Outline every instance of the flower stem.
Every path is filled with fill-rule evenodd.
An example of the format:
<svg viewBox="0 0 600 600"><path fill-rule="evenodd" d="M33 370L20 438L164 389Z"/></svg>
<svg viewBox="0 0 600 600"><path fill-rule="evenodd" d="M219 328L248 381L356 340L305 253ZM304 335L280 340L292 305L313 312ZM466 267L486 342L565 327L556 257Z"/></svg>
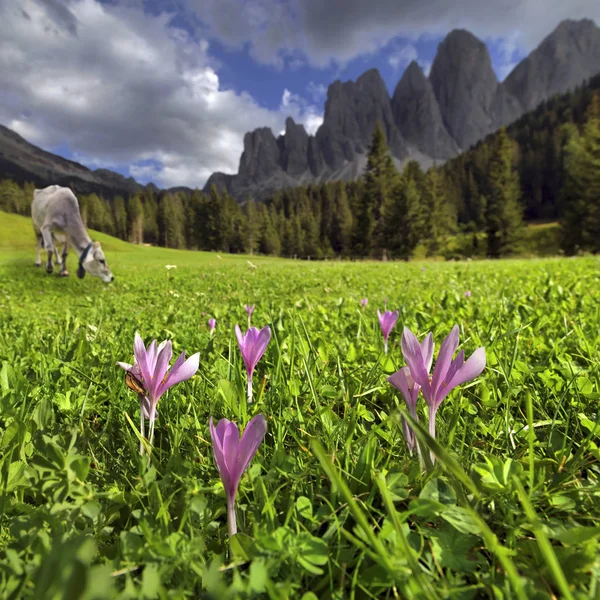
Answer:
<svg viewBox="0 0 600 600"><path fill-rule="evenodd" d="M429 433L432 438L436 439L436 427L435 422L436 418L437 408L433 407L429 407ZM432 451L430 454L432 463L435 463L435 455Z"/></svg>
<svg viewBox="0 0 600 600"><path fill-rule="evenodd" d="M388 350L388 343L386 339L384 342L384 354L386 354L387 356Z"/></svg>
<svg viewBox="0 0 600 600"><path fill-rule="evenodd" d="M227 506L228 528L228 533L230 538L237 533L237 527L235 511L235 493L232 495L227 494Z"/></svg>
<svg viewBox="0 0 600 600"><path fill-rule="evenodd" d="M252 386L252 378L250 375L248 378L248 391L247 393L248 403L252 403L252 393L253 395Z"/></svg>
<svg viewBox="0 0 600 600"><path fill-rule="evenodd" d="M140 455L142 456L144 452L143 437L144 439L145 433L145 420L144 415L143 408L144 407L140 406L140 434L142 439L140 441Z"/></svg>
<svg viewBox="0 0 600 600"><path fill-rule="evenodd" d="M149 451L150 453L153 445L154 435L154 431L155 419L151 419L149 427L149 443L150 449L149 447Z"/></svg>

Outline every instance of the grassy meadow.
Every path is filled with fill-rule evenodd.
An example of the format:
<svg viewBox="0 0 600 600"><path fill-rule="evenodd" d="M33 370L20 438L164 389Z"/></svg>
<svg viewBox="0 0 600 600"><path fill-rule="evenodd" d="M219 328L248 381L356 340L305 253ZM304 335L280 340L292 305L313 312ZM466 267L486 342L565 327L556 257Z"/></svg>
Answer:
<svg viewBox="0 0 600 600"><path fill-rule="evenodd" d="M600 598L600 419L600 261L595 258L452 262L307 262L138 247L98 234L116 281L109 285L89 276L77 280L75 254L69 257L69 279L34 268L35 244L29 219L0 212L0 598L13 599L208 598L218 600L254 598L320 600L399 598L508 599ZM400 345L403 325L422 339L431 331L435 342L434 365L440 343L456 323L466 357L483 345L488 365L478 378L455 389L440 405L435 442L419 429L418 436L438 457L433 468L424 473L417 458L409 455L400 424L405 401L385 379L405 364ZM172 339L174 354L201 352L198 374L170 389L160 400L152 456L139 456L139 404L116 361L132 362L135 331L146 341ZM242 478L237 498L238 535L228 539L225 494L212 453L209 418L237 421L241 430L256 413L266 416L267 436ZM251 324L271 327L272 338L254 376L254 403L246 402L246 376L233 326L247 327L245 303L256 304ZM386 302L400 313L386 356L376 312ZM427 425L425 402L418 400L420 423ZM212 337L206 322L211 316L218 322Z"/></svg>

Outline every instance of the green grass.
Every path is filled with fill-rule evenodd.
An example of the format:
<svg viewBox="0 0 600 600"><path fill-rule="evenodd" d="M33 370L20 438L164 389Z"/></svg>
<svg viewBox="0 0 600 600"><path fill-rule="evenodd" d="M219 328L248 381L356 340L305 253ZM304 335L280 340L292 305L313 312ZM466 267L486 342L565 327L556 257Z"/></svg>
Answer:
<svg viewBox="0 0 600 600"><path fill-rule="evenodd" d="M116 279L108 285L94 278L60 278L33 267L35 249L28 219L0 214L0 598L300 598L304 600L392 598L600 598L599 374L600 344L600 262L596 258L454 262L375 263L301 262L136 247L98 234ZM404 364L399 343L403 324L422 337L431 330L437 347L456 322L461 330L460 346L467 356L483 344L488 362L482 376L452 392L440 405L435 442L420 427L417 434L440 458L427 474L407 452L399 421L405 404L385 378ZM135 330L147 341L172 339L175 352L201 353L197 376L172 388L160 401L152 460L138 455L139 406L115 361L131 362ZM266 415L269 432L241 482L237 501L238 536L228 541L224 494L210 448L209 417L231 419L243 426L257 413ZM246 378L232 327L246 324L245 302L256 303L253 325L271 325L272 339L254 375L255 403L245 403ZM385 357L376 312L386 301L401 314ZM215 335L210 337L206 323L212 315L218 320ZM423 401L419 401L420 424L427 424Z"/></svg>

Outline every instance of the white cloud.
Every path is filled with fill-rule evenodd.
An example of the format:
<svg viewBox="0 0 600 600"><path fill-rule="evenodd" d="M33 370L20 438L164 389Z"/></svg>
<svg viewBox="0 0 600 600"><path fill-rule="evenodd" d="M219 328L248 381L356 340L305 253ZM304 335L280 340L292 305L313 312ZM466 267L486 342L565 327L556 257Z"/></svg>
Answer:
<svg viewBox="0 0 600 600"><path fill-rule="evenodd" d="M317 84L311 80L307 87L307 91L312 98L316 102L321 102L326 98L327 89L324 84Z"/></svg>
<svg viewBox="0 0 600 600"><path fill-rule="evenodd" d="M474 0L374 0L346 0L342 3L323 0L183 0L212 34L224 43L238 48L247 43L253 57L263 63L278 65L290 54L301 52L310 64L317 67L344 64L359 56L364 56L383 48L398 37L412 40L443 37L453 28L464 28L485 41L501 39L508 34L514 35L522 53L528 53L564 19L592 18L600 24L600 2L596 0L505 0L501 2ZM250 15L260 16L249 21Z"/></svg>
<svg viewBox="0 0 600 600"><path fill-rule="evenodd" d="M172 14L148 15L142 11L137 1L117 6L101 4L95 0L73 0L64 4L57 0L24 0L18 3L0 2L2 33L0 37L0 122L13 129L31 142L47 148L68 147L80 161L92 168L131 164L130 173L144 181L152 179L160 186L184 185L201 187L213 171L237 172L245 132L264 125L276 132L281 129L288 114L312 129L318 120L318 110L295 94L289 94L289 103L274 111L263 108L248 94L222 89L218 74L218 65L210 56L208 42L203 38L196 39L184 31L172 26ZM265 15L256 12L255 19L264 19Z"/></svg>
<svg viewBox="0 0 600 600"><path fill-rule="evenodd" d="M314 135L323 122L323 115L316 106L308 104L305 99L298 95L291 92L287 89L284 89L281 102L280 111L293 118L296 123L302 123L309 135Z"/></svg>
<svg viewBox="0 0 600 600"><path fill-rule="evenodd" d="M407 44L393 51L391 55L388 58L388 62L393 69L397 70L402 68L402 69L409 65L412 61L416 61L418 58L418 53L415 47L411 44Z"/></svg>

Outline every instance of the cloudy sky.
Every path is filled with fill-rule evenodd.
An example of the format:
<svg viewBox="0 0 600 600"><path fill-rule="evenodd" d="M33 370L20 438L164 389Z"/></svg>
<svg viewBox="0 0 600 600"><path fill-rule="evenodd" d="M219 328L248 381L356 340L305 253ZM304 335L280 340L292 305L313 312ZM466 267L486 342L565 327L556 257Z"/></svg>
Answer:
<svg viewBox="0 0 600 600"><path fill-rule="evenodd" d="M599 0L302 0L0 0L0 123L18 132L31 143L94 168L109 168L145 183L152 180L161 187L184 185L201 188L212 171L237 172L245 132L266 125L278 135L289 115L313 134L321 123L327 86L336 79L355 79L368 68L378 67L391 93L411 59L429 70L438 44L452 28L466 28L488 44L496 73L500 80L564 18L592 18L600 24Z"/></svg>

